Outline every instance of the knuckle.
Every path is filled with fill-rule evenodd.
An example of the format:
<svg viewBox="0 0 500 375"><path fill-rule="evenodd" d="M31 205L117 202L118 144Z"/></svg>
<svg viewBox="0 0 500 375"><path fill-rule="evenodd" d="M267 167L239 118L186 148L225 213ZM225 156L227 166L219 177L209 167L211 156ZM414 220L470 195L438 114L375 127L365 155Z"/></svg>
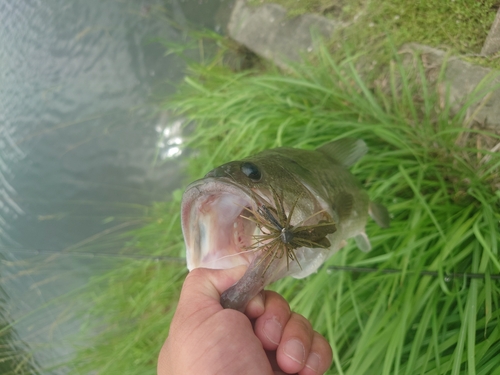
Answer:
<svg viewBox="0 0 500 375"><path fill-rule="evenodd" d="M308 331L313 331L311 323L305 317L300 314L293 312L292 313L292 318L296 324L300 326L303 330Z"/></svg>

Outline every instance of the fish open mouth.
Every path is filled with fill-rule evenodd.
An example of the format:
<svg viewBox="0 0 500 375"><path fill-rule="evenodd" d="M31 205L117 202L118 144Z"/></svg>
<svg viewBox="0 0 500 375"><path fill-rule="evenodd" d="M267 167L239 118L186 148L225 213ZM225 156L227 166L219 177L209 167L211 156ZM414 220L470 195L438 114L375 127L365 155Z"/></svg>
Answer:
<svg viewBox="0 0 500 375"><path fill-rule="evenodd" d="M230 180L223 178L206 178L202 180L196 181L189 186L183 196L181 212L182 218L182 227L186 245L187 265L189 270L200 267L219 269L226 269L241 265L250 265L255 255L255 251L249 249L254 241L253 237L259 230L255 222L251 220L259 202L255 200L266 201L249 189L233 184Z"/></svg>

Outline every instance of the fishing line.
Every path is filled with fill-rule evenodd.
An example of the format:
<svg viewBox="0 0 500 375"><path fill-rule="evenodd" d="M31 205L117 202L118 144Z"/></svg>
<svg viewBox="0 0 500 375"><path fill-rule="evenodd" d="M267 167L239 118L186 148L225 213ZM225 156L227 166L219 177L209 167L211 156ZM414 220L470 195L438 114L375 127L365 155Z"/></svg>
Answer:
<svg viewBox="0 0 500 375"><path fill-rule="evenodd" d="M168 256L157 256L145 254L131 254L100 252L78 251L69 252L47 249L32 249L8 247L0 246L0 249L12 250L15 252L22 252L34 255L52 254L63 255L80 256L92 258L97 257L104 257L140 260L147 260L171 262L181 264L186 263L186 258L182 257ZM341 271L355 273L370 273L393 274L402 274L404 270L396 269L381 269L373 267L337 266L329 266L325 269L330 273L333 271ZM445 282L449 282L453 279L483 279L488 276L494 280L500 280L500 274L470 273L462 272L464 273L445 273L443 277ZM417 271L406 270L405 273L410 274L418 273L422 276L441 277L440 272L427 270Z"/></svg>

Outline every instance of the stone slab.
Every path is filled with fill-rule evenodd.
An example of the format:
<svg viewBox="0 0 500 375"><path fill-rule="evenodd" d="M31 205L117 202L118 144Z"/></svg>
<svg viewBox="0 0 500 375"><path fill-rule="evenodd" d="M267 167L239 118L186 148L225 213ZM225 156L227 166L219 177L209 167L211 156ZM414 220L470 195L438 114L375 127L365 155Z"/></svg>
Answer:
<svg viewBox="0 0 500 375"><path fill-rule="evenodd" d="M465 102L471 93L481 84L481 92L491 91L491 93L479 100L471 107L470 114L474 113L474 120L481 124L491 127L500 128L500 72L487 68L471 64L456 57L448 57L445 51L414 43L410 43L401 48L400 53L412 56L420 56L428 78L431 83L436 83L439 71L441 70L442 64L446 61L444 76L444 82L449 85L449 98L452 104L452 110L457 111ZM404 59L406 65L409 59Z"/></svg>
<svg viewBox="0 0 500 375"><path fill-rule="evenodd" d="M496 17L489 32L486 40L481 51L481 55L487 55L487 56L496 54L496 53L500 52L500 7L497 13Z"/></svg>
<svg viewBox="0 0 500 375"><path fill-rule="evenodd" d="M245 0L237 0L233 9L228 26L228 32L230 37L259 55L274 62L278 66L286 69L290 62L296 62L300 60L302 55L314 50L316 46L312 36L316 33L324 38L330 38L337 25L334 21L317 15L307 14L292 18L287 16L285 8L276 4L267 4L256 7L251 7L247 5Z"/></svg>

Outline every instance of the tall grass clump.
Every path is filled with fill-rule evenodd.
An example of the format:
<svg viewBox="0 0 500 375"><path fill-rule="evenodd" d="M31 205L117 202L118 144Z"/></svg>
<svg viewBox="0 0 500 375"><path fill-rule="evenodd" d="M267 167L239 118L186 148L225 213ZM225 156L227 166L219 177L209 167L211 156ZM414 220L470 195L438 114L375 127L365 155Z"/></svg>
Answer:
<svg viewBox="0 0 500 375"><path fill-rule="evenodd" d="M315 329L327 337L334 351L334 363L328 374L500 374L500 281L494 277L500 273L498 222L500 218L500 154L491 149L500 142L499 136L477 124L466 114L487 93L478 89L456 114L439 92L426 83L425 71L420 67L410 75L395 53L388 73L375 81L356 69L358 58L349 55L336 59L323 49L314 60L291 68L289 72L233 72L219 65L193 66L178 94L164 106L195 124L187 145L193 151L189 166L192 179L199 178L215 166L268 148L284 146L312 149L331 140L346 137L362 138L369 145L369 153L351 170L369 192L372 199L387 206L392 216L391 228L382 230L370 221L366 230L374 248L369 254L361 253L351 241L316 273L303 280L287 278L271 286L286 297L293 309L310 319ZM185 271L184 266L170 262L145 260L129 264L104 278L101 290L95 291L89 320L97 324L86 328L96 332L93 346L80 352L75 369L76 373L125 374L154 374L157 354L166 336ZM139 247L153 255L182 256L183 245L179 222L180 192L176 192L171 203L158 205L151 216L150 224L137 232L130 246ZM376 269L369 273L346 272L337 269L346 266ZM457 273L485 274L479 278L453 277ZM420 271L434 271L429 276ZM393 268L400 272L383 272Z"/></svg>

